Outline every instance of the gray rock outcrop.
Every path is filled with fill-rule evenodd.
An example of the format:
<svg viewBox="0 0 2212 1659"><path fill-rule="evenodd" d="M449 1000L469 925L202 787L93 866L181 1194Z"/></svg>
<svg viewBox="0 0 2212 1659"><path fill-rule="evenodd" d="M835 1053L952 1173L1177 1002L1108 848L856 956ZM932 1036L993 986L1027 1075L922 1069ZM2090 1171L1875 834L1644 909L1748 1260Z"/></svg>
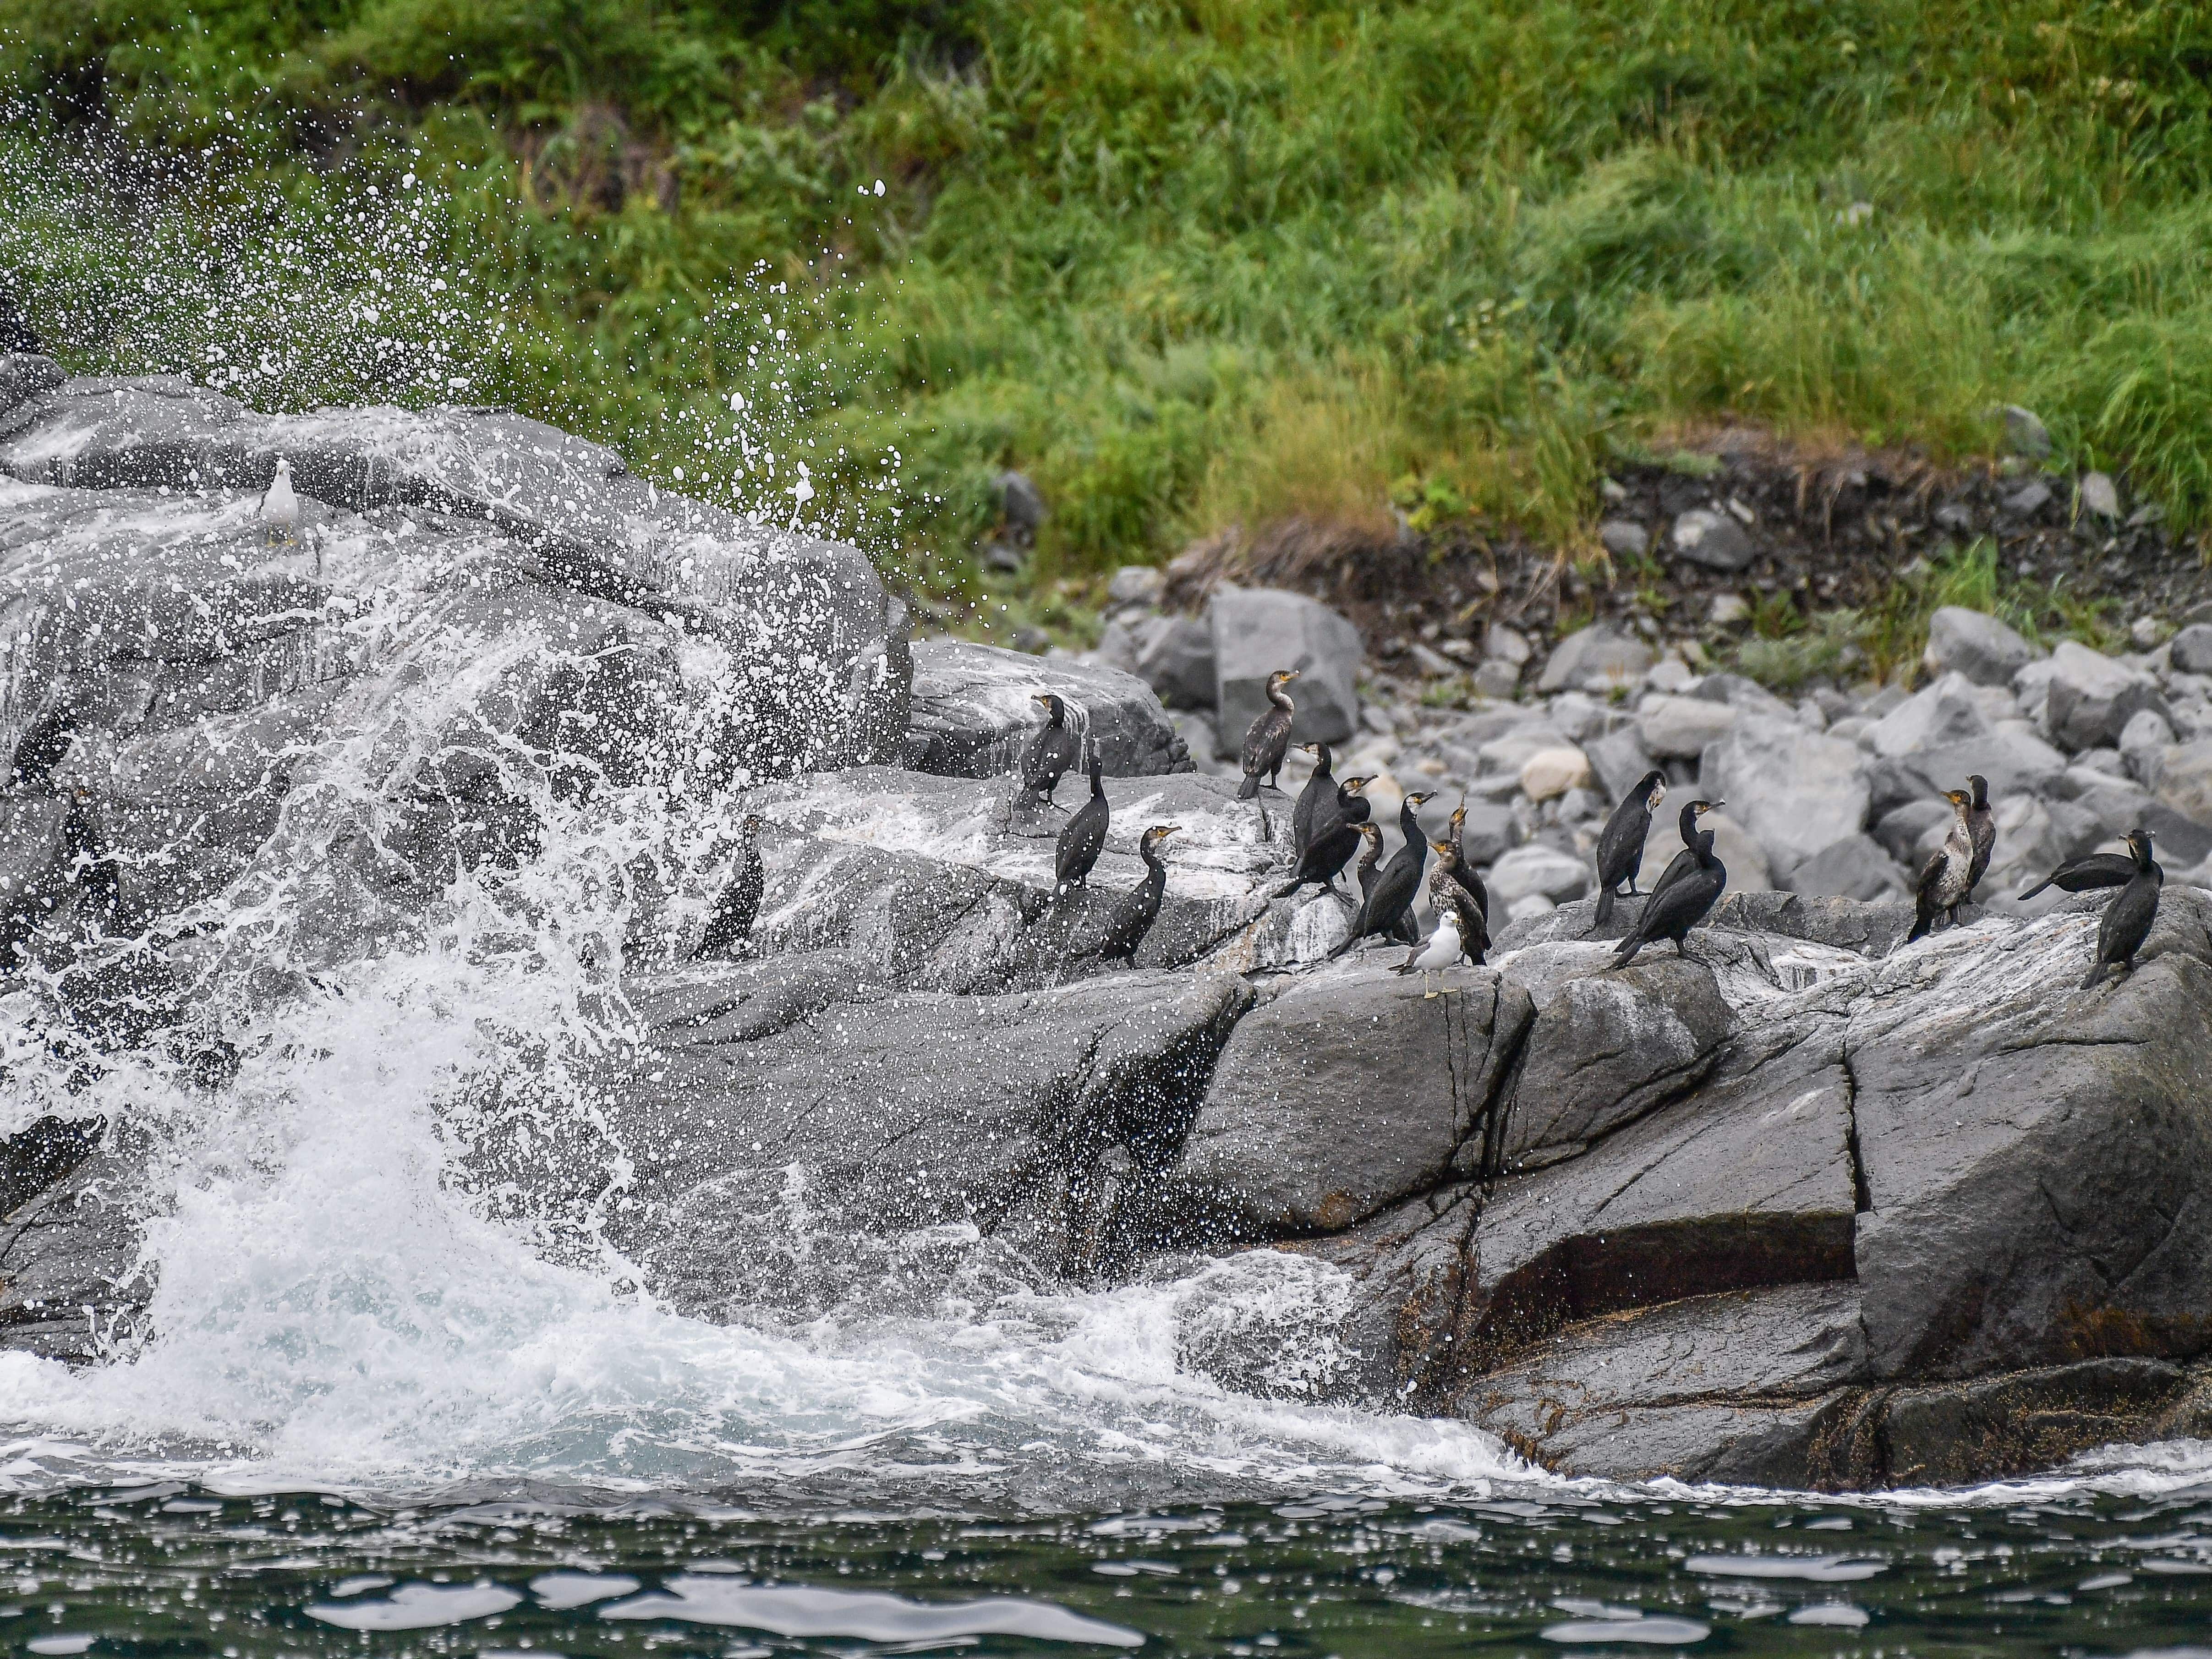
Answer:
<svg viewBox="0 0 2212 1659"><path fill-rule="evenodd" d="M1357 629L1339 613L1303 595L1276 589L1224 586L1215 590L1209 609L1216 678L1215 704L1224 749L1237 750L1251 722L1267 707L1265 696L1267 676L1279 670L1297 670L1301 677L1290 689L1297 709L1291 741L1343 743L1358 728L1359 702L1357 682L1363 658L1363 645Z"/></svg>
<svg viewBox="0 0 2212 1659"><path fill-rule="evenodd" d="M1350 902L1286 880L1287 806L1185 769L1160 702L1131 674L946 642L908 650L902 614L854 551L767 532L629 481L611 453L510 417L456 411L261 417L179 381L85 382L1 359L0 1000L67 1079L0 1144L0 1346L91 1364L127 1348L153 1282L140 1228L160 1202L142 1124L74 1116L76 1083L126 1052L217 1099L241 1060L203 1005L251 1004L274 1028L333 970L404 951L459 915L481 926L453 950L532 950L579 908L599 920L559 944L589 1014L574 1030L489 1036L453 1085L454 1179L554 1212L580 1200L657 1297L697 1317L805 1321L1076 1284L1176 1283L1179 1363L1234 1389L1455 1416L1568 1473L1863 1487L2044 1468L2103 1437L2182 1431L2212 1398L2212 902L2174 850L2212 847L2205 688L2166 662L2067 648L2002 674L2006 641L1953 617L1930 687L1800 704L1615 636L1560 641L1551 702L1440 714L1432 741L1358 710L1349 623L1293 596L1218 589L1211 623L1225 731L1257 712L1228 695L1312 653L1297 694L1387 805L1424 776L1471 784L1466 838L1500 900L1488 963L1423 974L1379 941L1337 957ZM2001 833L1984 896L2141 822L2159 829L2170 872L2158 924L2129 977L2083 992L2100 896L2046 896L2036 917L1983 913L1910 946L1901 887L1969 771L1990 779ZM1643 896L1595 929L1589 841L1609 802L1658 757L1678 793L1647 842L1646 888L1670 854L1681 790L1729 801L1713 825L1731 887L1687 945L1610 965ZM1066 696L1106 750L1110 827L1085 886L1055 896L1054 853L1066 814L1019 799L1011 775L1043 689ZM1130 960L1108 960L1107 919L1142 879L1138 836L1171 823L1159 913ZM255 495L281 453L307 497L298 539L272 542ZM761 878L749 927L710 927L741 896L740 837ZM1310 1314L1281 1320L1252 1288L1291 1282Z"/></svg>
<svg viewBox="0 0 2212 1659"><path fill-rule="evenodd" d="M917 769L950 776L985 778L1014 771L1046 717L1036 696L1050 691L1066 700L1075 727L1097 744L1103 769L1113 776L1150 775L1190 769L1188 754L1157 696L1141 678L1114 669L1064 659L1054 659L957 640L918 641L913 647L910 732L915 740L907 760Z"/></svg>

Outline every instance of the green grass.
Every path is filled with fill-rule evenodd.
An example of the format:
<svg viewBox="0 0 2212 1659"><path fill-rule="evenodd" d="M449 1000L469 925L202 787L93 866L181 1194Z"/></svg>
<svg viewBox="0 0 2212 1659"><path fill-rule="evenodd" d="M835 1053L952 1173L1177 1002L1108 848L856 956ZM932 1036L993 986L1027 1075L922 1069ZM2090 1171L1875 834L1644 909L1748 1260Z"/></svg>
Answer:
<svg viewBox="0 0 2212 1659"><path fill-rule="evenodd" d="M1054 506L1033 569L1046 606L1077 603L1097 573L1219 528L1304 515L1389 533L1396 509L1425 527L1461 518L1585 546L1595 475L1612 453L1669 451L1676 429L1722 417L1960 455L1993 445L1992 404L2026 403L2050 423L2065 462L2124 468L2188 531L2212 513L2212 12L2140 0L1404 0L1384 5L1279 0L0 0L0 76L21 106L0 149L0 185L33 208L0 216L0 261L64 355L82 368L205 369L239 330L291 315L301 348L240 384L263 404L465 388L623 446L653 475L783 513L804 459L812 522L858 537L929 589L975 595L967 549L990 522L996 468L1030 471ZM347 339L366 239L411 172L420 227L393 269L444 272L452 287L435 300L383 279L405 338L459 342L403 367ZM192 254L198 193L285 204L268 222L337 226L322 256L233 247L191 295L149 293L141 267ZM102 132L146 155L198 158L163 183L168 216L88 202L61 161Z"/></svg>
<svg viewBox="0 0 2212 1659"><path fill-rule="evenodd" d="M1934 611L1944 606L1960 606L1998 617L2037 646L2047 648L2060 638L2075 638L2107 652L2127 648L2112 599L2079 599L2062 586L2023 580L2004 574L1990 543L1978 541L1898 574L1871 605L1804 613L1787 592L1764 596L1754 602L1748 635L1735 653L1740 672L1776 690L1794 690L1818 678L1840 683L1869 678L1911 684L1917 673Z"/></svg>

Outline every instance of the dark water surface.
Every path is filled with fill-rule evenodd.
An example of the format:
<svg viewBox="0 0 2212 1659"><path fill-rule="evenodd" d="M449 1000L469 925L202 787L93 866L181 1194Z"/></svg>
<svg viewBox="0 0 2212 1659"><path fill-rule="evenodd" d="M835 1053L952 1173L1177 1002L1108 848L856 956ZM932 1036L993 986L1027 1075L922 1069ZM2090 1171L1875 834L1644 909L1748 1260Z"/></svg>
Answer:
<svg viewBox="0 0 2212 1659"><path fill-rule="evenodd" d="M1960 1498L1841 1501L1706 1492L1540 1486L1486 1501L1423 1504L1324 1493L1300 1501L1054 1518L772 1514L733 1502L561 1493L418 1502L311 1492L224 1494L182 1480L18 1493L0 1502L0 1650L41 1654L511 1653L716 1655L963 1653L1419 1656L1468 1652L1891 1655L2016 1652L2103 1656L2212 1646L2212 1486L2182 1476L2151 1496L2054 1480Z"/></svg>

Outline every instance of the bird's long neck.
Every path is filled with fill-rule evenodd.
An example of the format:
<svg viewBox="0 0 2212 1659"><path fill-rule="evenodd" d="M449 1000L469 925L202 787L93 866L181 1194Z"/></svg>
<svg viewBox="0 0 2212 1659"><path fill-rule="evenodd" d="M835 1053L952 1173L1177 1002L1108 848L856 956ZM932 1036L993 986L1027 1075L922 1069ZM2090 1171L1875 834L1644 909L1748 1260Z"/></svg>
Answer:
<svg viewBox="0 0 2212 1659"><path fill-rule="evenodd" d="M1152 872L1164 880L1164 866L1158 855L1152 841L1148 839L1139 842L1139 855Z"/></svg>
<svg viewBox="0 0 2212 1659"><path fill-rule="evenodd" d="M1094 752L1090 769L1092 798L1103 800L1105 793L1103 785L1103 775L1100 764Z"/></svg>
<svg viewBox="0 0 2212 1659"><path fill-rule="evenodd" d="M1285 688L1279 684L1270 684L1267 689L1267 695L1270 702L1275 708L1288 712L1295 712L1295 704Z"/></svg>
<svg viewBox="0 0 2212 1659"><path fill-rule="evenodd" d="M1065 707L1058 703L1048 705L1049 727L1059 730L1064 726L1065 716Z"/></svg>
<svg viewBox="0 0 2212 1659"><path fill-rule="evenodd" d="M1426 844L1422 840L1419 823L1417 805L1409 797L1401 804L1401 830L1408 845Z"/></svg>
<svg viewBox="0 0 2212 1659"><path fill-rule="evenodd" d="M1710 831L1699 831L1694 805L1685 805L1679 816L1678 823L1680 837L1686 848L1695 848L1698 843L1697 838L1703 833L1710 840Z"/></svg>
<svg viewBox="0 0 2212 1659"><path fill-rule="evenodd" d="M1333 781L1333 758L1328 745L1321 744L1316 746L1316 761L1313 775L1316 779Z"/></svg>

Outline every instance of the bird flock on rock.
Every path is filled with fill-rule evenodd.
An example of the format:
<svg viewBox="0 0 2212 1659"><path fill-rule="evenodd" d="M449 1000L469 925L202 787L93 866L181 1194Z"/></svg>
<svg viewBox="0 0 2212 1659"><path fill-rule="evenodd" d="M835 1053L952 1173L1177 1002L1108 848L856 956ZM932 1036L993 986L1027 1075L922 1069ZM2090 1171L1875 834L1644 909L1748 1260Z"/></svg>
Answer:
<svg viewBox="0 0 2212 1659"><path fill-rule="evenodd" d="M1376 938L1408 946L1400 973L1425 972L1484 961L1491 944L1489 894L1463 849L1464 801L1452 812L1446 837L1431 842L1419 825L1419 809L1434 797L1420 790L1404 795L1399 811L1400 848L1389 856L1364 791L1371 776L1336 777L1328 744L1297 744L1315 757L1311 772L1291 808L1290 879L1271 894L1280 899L1316 884L1352 907L1348 932L1329 953L1332 960ZM1638 886L1654 815L1668 792L1664 772L1651 769L1626 793L1604 825L1595 854L1598 886L1593 930L1608 927L1621 897L1640 897L1644 903L1615 948L1613 967L1628 967L1646 947L1671 940L1679 955L1726 890L1728 877L1709 819L1727 803L1700 799L1685 803L1677 818L1682 847L1646 893ZM2152 855L2150 832L2138 829L2127 836L2128 854L2094 854L2068 862L2020 896L2026 900L2053 884L2068 892L2118 888L2103 918L2088 988L2113 970L2130 971L2155 918L2164 873ZM1996 836L1986 778L1973 774L1964 788L1944 793L1954 817L1946 839L1917 874L1910 944L1959 919L1990 867ZM1271 673L1265 684L1267 706L1250 726L1241 752L1241 800L1279 787L1297 717L1293 668ZM1116 902L1102 957L1127 961L1158 915L1166 875L1156 849L1175 826L1154 826L1139 842L1147 871L1139 887ZM1061 831L1055 862L1055 900L1085 882L1103 843L1109 814L1094 744L1090 757L1092 797ZM1044 801L1078 751L1060 699L1043 695L1049 718L1023 764L1023 787ZM1425 892L1437 922L1425 939L1416 922L1416 902ZM1337 884L1356 858L1357 898Z"/></svg>
<svg viewBox="0 0 2212 1659"><path fill-rule="evenodd" d="M1406 793L1399 809L1400 848L1388 857L1365 792L1371 776L1336 776L1328 744L1298 744L1315 763L1291 812L1291 878L1270 894L1282 899L1315 884L1352 908L1347 933L1328 954L1336 959L1373 938L1404 945L1408 952L1396 971L1408 974L1485 963L1492 943L1490 895L1463 848L1465 801L1452 812L1445 836L1431 841L1419 821L1431 792ZM1626 793L1606 822L1595 848L1596 898L1592 932L1608 927L1622 897L1642 898L1643 905L1616 945L1612 967L1628 967L1645 948L1668 940L1686 957L1688 934L1706 920L1729 883L1710 819L1726 802L1693 799L1678 814L1681 848L1647 892L1638 888L1654 815L1668 793L1664 772L1650 770ZM1083 714L1048 691L1035 696L1046 716L1018 762L1018 799L1069 816L1055 842L1051 913L1086 894L1111 824L1100 752ZM2114 970L2130 973L2157 915L2163 878L2147 829L2129 833L2126 854L2095 853L2068 861L2019 896L2027 901L2053 885L2069 893L2118 889L2104 913L2087 989ZM1954 817L1943 842L1918 872L1909 945L1958 920L1990 867L1997 832L1985 777L1971 775L1965 788L1944 792ZM1162 910L1167 873L1162 848L1181 826L1157 823L1142 831L1137 849L1146 871L1134 888L1112 897L1094 951L1102 962L1132 962ZM1295 669L1274 672L1266 681L1267 708L1252 722L1242 750L1240 801L1279 787L1296 720ZM708 928L713 951L742 949L759 905L763 883L757 817L746 817L742 867ZM1089 778L1089 797L1072 811L1056 803L1055 790L1079 764ZM1424 894L1437 921L1424 939L1415 906ZM1357 896L1338 884L1347 865L1354 869Z"/></svg>

